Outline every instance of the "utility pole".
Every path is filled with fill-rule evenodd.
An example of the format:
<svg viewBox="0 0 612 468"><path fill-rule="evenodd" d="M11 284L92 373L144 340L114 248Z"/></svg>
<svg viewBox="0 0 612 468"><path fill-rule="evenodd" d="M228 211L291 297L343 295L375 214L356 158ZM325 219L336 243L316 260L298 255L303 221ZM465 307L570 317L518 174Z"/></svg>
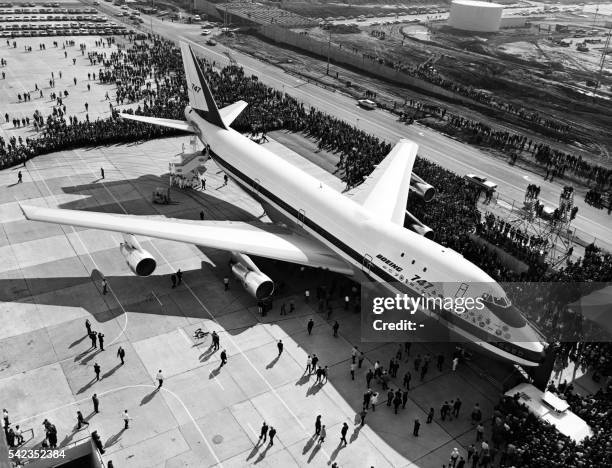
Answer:
<svg viewBox="0 0 612 468"><path fill-rule="evenodd" d="M328 47L327 62L326 76L327 75L329 75L330 63L330 57L331 39L331 28L329 31Z"/></svg>
<svg viewBox="0 0 612 468"><path fill-rule="evenodd" d="M611 39L612 35L612 25L611 25L605 41L599 65L600 65L599 70L597 82L597 90L601 86L602 76L605 63L606 55L610 46Z"/></svg>

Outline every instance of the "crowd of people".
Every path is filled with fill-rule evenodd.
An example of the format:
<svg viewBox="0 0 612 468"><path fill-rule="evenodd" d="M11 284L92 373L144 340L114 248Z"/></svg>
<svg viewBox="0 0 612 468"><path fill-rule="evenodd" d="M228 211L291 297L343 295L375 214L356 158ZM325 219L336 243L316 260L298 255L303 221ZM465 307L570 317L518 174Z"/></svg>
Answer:
<svg viewBox="0 0 612 468"><path fill-rule="evenodd" d="M122 119L113 105L136 104L135 114L181 119L188 101L180 51L172 42L151 36L149 41L134 42L128 47L119 47L113 51L87 53L91 65L100 67L92 79L100 84L116 84L116 94L113 100L109 98L110 118L82 119L68 115L73 109L58 99L50 115L44 116L38 110L33 118L42 133L36 138L0 140L0 164L5 167L21 163L36 155L77 147L151 139L176 134L173 130ZM541 258L544 240L513 229L503 221L491 216L483 218L477 207L478 190L457 175L428 160L416 158L414 172L438 189L437 198L429 204L411 194L409 201L410 212L434 230L434 240L459 252L499 281L557 281L567 283L585 281L612 281L612 256L593 247L587 249L584 257L557 270L551 269ZM303 133L314 139L320 148L339 155L338 172L349 187L357 186L390 151L391 146L386 142L334 117L304 106L301 102L260 82L256 76L247 76L241 67L229 66L217 71L216 64L202 61L211 87L220 107L244 99L250 104L233 125L237 131L255 133L283 129ZM565 466L595 466L606 453L596 450L597 444L576 446L530 415L514 399L503 399L499 406L502 438L517 450L507 450L506 458L526 467L562 466L552 464L550 453L557 453ZM561 168L558 174L561 178L566 169L606 185L612 181L612 172L591 165L582 159L563 154L508 132L498 132L441 110L441 116L500 147L531 151L538 161ZM474 234L481 236L524 261L530 268L525 272L514 272L495 252L472 238ZM599 348L599 356L612 354L608 343ZM554 125L540 117L525 115L527 119L533 118L540 124ZM392 404L403 397L394 395L390 400ZM593 356L588 363L601 359ZM598 441L605 440L598 431Z"/></svg>

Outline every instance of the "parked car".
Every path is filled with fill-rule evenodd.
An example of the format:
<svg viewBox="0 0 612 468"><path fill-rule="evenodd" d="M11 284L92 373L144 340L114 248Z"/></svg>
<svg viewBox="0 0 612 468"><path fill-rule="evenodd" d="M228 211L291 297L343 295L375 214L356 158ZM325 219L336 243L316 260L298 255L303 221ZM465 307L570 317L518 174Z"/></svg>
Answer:
<svg viewBox="0 0 612 468"><path fill-rule="evenodd" d="M214 46L218 43L212 39L208 39L206 42L206 45L213 46Z"/></svg>

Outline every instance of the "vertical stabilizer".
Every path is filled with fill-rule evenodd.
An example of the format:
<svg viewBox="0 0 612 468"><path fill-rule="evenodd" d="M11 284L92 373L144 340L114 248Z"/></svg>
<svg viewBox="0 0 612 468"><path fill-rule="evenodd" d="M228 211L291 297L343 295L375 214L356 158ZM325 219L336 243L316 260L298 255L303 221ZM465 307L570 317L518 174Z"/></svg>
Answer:
<svg viewBox="0 0 612 468"><path fill-rule="evenodd" d="M185 71L188 90L188 94L190 106L203 118L210 123L225 129L227 128L220 114L200 66L197 61L192 48L187 44L181 41L180 45Z"/></svg>

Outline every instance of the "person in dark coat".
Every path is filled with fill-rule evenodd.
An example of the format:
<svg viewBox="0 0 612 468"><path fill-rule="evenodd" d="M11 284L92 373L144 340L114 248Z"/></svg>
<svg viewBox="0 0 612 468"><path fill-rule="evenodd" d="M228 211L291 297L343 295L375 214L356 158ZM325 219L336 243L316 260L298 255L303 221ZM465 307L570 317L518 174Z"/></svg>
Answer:
<svg viewBox="0 0 612 468"><path fill-rule="evenodd" d="M420 422L417 417L414 422L413 432L413 436L418 437L419 433L420 426Z"/></svg>

